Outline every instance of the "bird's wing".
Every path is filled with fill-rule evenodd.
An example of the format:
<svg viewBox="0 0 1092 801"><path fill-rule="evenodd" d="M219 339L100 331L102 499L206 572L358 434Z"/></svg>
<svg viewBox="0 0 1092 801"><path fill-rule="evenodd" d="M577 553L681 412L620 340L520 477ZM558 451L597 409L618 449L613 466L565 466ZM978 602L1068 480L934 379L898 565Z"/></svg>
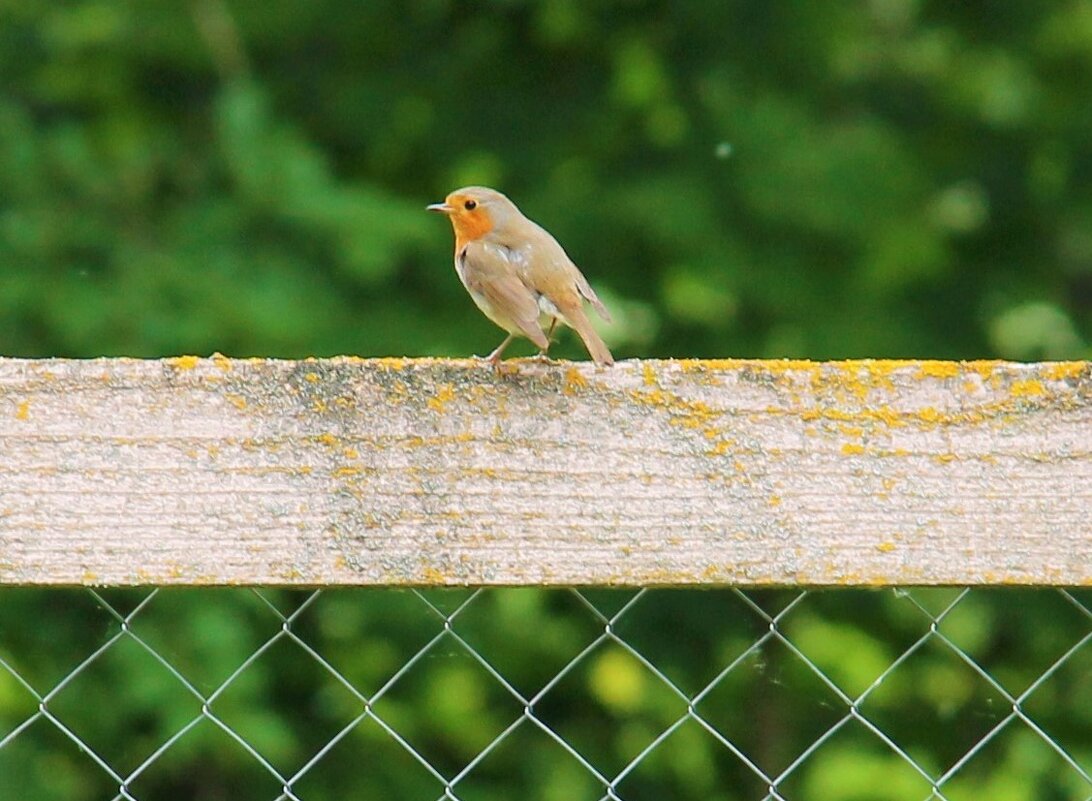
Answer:
<svg viewBox="0 0 1092 801"><path fill-rule="evenodd" d="M605 306L594 291L585 277L574 263L572 266L575 273L576 283L579 292L586 300L590 302L602 319L608 323L612 322L612 318Z"/></svg>
<svg viewBox="0 0 1092 801"><path fill-rule="evenodd" d="M531 223L531 227L528 232L528 244L530 252L527 261L530 267L523 278L533 289L545 295L554 303L565 302L564 292L556 280L556 276L565 274L581 298L591 303L601 317L607 322L611 322L611 316L585 277L554 237L535 223Z"/></svg>
<svg viewBox="0 0 1092 801"><path fill-rule="evenodd" d="M516 268L505 255L506 250L494 245L474 241L467 244L459 256L463 278L469 292L481 295L492 310L486 313L500 326L513 333L520 332L542 349L548 348L548 341L538 322L540 310L536 293L525 284Z"/></svg>
<svg viewBox="0 0 1092 801"><path fill-rule="evenodd" d="M543 236L532 239L527 250L517 259L523 280L536 296L540 295L550 302L565 323L577 331L594 360L601 365L614 364L609 350L592 326L584 310L583 303L585 299L592 303L604 318L609 321L609 314L586 280L561 247L548 233L542 231Z"/></svg>

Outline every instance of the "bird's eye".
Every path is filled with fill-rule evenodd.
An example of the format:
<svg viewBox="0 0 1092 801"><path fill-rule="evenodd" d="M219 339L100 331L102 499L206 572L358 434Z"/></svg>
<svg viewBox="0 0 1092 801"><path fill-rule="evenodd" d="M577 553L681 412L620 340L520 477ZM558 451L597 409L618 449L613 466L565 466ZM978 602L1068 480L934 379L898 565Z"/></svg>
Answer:
<svg viewBox="0 0 1092 801"><path fill-rule="evenodd" d="M465 201L464 206L465 210L473 210L477 205L476 201L470 199Z"/></svg>

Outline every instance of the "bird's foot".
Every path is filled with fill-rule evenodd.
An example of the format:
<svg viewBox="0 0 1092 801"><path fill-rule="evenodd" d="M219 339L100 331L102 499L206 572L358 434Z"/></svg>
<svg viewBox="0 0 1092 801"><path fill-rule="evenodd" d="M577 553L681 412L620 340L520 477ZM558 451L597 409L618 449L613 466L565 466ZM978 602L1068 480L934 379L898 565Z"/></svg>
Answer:
<svg viewBox="0 0 1092 801"><path fill-rule="evenodd" d="M503 361L498 358L496 359L487 359L495 374L502 377L513 376L519 373L518 366L510 361Z"/></svg>
<svg viewBox="0 0 1092 801"><path fill-rule="evenodd" d="M517 366L508 361L503 361L498 354L494 353L487 356L476 356L473 358L484 365L488 365L497 376L508 376L517 374L519 372Z"/></svg>

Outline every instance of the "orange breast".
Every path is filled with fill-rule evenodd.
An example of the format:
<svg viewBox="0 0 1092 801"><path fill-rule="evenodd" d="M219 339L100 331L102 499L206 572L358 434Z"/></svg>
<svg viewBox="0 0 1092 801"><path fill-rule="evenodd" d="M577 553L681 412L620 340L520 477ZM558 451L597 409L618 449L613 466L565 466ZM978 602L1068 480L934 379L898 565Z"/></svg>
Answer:
<svg viewBox="0 0 1092 801"><path fill-rule="evenodd" d="M457 254L467 243L478 239L490 232L493 227L492 221L483 209L479 208L471 211L461 210L452 215L451 219L455 234L455 250Z"/></svg>

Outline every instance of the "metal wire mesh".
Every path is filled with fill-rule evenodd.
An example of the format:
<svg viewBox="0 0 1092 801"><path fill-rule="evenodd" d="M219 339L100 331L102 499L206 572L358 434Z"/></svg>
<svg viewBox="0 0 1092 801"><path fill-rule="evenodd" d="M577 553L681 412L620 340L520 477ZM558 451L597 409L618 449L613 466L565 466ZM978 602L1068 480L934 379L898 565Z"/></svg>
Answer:
<svg viewBox="0 0 1092 801"><path fill-rule="evenodd" d="M1086 799L1092 797L1092 605L1085 590L916 589L893 591L324 590L305 593L279 590L5 590L0 599L0 798L239 799L411 798L470 801L496 798L637 799Z"/></svg>

